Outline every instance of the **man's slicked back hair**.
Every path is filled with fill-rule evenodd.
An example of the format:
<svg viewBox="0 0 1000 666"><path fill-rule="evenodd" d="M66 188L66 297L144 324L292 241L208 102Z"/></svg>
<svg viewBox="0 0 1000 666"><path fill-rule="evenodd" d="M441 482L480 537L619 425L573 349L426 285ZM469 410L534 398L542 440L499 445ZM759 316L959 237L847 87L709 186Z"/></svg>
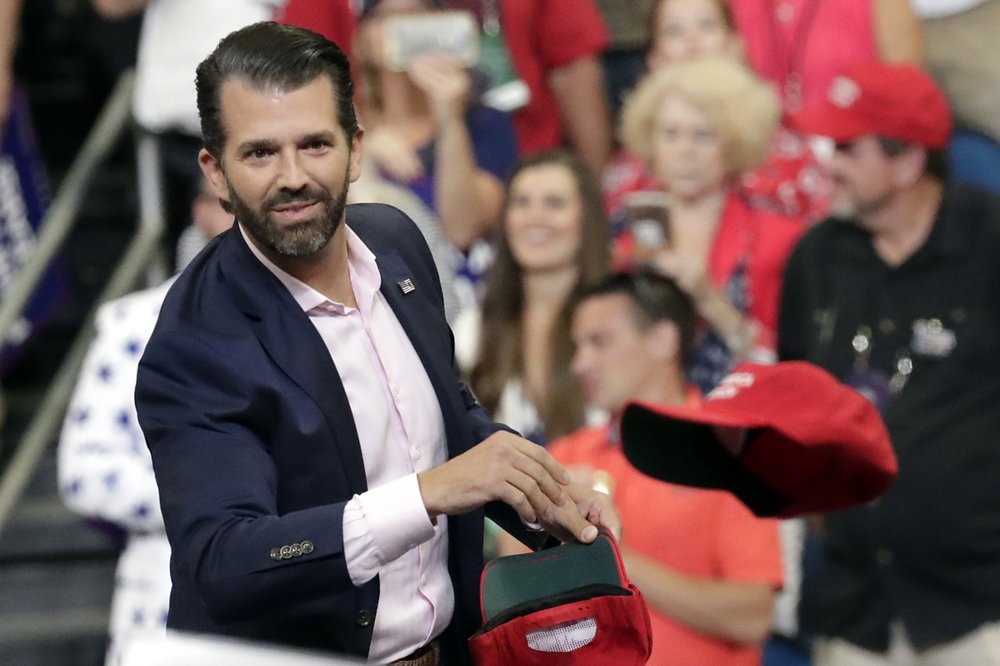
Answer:
<svg viewBox="0 0 1000 666"><path fill-rule="evenodd" d="M205 148L215 157L221 157L226 138L221 116L221 90L226 80L239 80L253 89L284 92L294 90L310 83L322 74L328 76L333 87L339 124L349 139L356 133L358 126L353 100L353 86L348 59L341 49L321 35L301 28L270 22L259 22L229 34L198 67L196 76L197 102Z"/></svg>

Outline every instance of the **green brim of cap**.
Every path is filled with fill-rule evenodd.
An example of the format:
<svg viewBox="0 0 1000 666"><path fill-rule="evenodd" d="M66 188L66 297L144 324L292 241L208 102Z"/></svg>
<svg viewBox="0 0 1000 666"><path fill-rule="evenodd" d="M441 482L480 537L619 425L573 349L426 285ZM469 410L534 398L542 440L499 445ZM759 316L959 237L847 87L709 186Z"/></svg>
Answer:
<svg viewBox="0 0 1000 666"><path fill-rule="evenodd" d="M595 589L627 588L628 584L624 579L615 548L610 536L603 530L591 545L573 541L549 549L531 553L497 558L488 563L482 577L481 596L484 624L493 624L497 618L509 616L512 609L544 606L545 600L561 601L575 590L586 588Z"/></svg>

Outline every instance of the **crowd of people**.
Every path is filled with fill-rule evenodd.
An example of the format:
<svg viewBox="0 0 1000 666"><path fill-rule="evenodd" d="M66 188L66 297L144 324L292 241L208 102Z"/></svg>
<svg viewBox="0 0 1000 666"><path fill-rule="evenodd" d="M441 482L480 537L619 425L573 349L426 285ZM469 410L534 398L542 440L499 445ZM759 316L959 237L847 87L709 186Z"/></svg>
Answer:
<svg viewBox="0 0 1000 666"><path fill-rule="evenodd" d="M529 522L580 536L581 517L554 510L554 485L567 489L587 523L601 524L597 493L614 501L623 527L622 556L653 617L653 664L883 665L1000 664L1000 523L993 481L1000 474L999 411L1000 197L957 181L971 152L948 149L963 130L995 148L998 137L957 110L976 105L945 96L954 90L925 59L931 4L905 0L664 0L630 3L548 0L239 0L218 11L193 0L92 0L108 19L143 12L135 119L161 145L168 252L182 268L206 245L177 281L106 304L59 442L60 490L67 506L128 534L117 580L108 663L116 666L130 634L170 626L346 652L382 663L466 663L454 634L473 630L478 559L536 544ZM876 403L888 427L901 466L898 481L882 499L855 509L786 522L758 517L730 494L654 481L627 465L618 443L617 416L630 401L697 406L737 364L814 362ZM477 27L478 62L466 62L447 39L399 64L399 18L450 19L458 13ZM527 458L544 497L513 497L478 466ZM338 223L347 220L315 235L281 233L321 212ZM953 17L1000 3L952 1ZM999 88L977 91L1000 104Z"/></svg>

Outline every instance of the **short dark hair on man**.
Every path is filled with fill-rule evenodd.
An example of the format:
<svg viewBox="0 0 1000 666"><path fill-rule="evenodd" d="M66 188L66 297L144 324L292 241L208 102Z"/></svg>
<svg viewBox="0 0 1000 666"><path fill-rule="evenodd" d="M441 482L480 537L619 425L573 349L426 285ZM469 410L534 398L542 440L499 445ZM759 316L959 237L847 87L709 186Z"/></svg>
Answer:
<svg viewBox="0 0 1000 666"><path fill-rule="evenodd" d="M329 76L334 92L339 124L350 139L359 129L353 101L353 83L348 59L341 49L321 35L301 28L270 22L259 22L229 34L198 67L196 76L197 102L205 148L214 156L220 157L226 140L220 105L221 88L227 80L237 79L256 89L294 90L311 82L321 75Z"/></svg>
<svg viewBox="0 0 1000 666"><path fill-rule="evenodd" d="M631 302L637 325L643 329L661 321L673 322L679 332L682 363L686 369L694 353L696 326L696 312L691 298L670 278L648 268L641 268L633 272L614 272L598 282L585 285L576 291L571 301L572 312L588 299L619 294L626 296Z"/></svg>

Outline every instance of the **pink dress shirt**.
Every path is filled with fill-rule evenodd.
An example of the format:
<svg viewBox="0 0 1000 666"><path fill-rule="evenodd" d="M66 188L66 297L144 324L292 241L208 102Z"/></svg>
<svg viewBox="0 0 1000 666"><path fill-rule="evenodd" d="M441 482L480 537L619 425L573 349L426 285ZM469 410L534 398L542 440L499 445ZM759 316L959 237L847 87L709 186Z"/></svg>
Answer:
<svg viewBox="0 0 1000 666"><path fill-rule="evenodd" d="M239 227L253 254L279 279L307 315L322 338L343 382L359 437L369 491L353 497L345 507L343 519L344 551L349 575L356 586L380 576L380 596L368 658L373 662L385 663L404 657L442 632L450 622L454 607L454 593L447 567L448 536L446 516L440 516L434 526L429 519L420 494L416 474L447 462L442 412L425 369L402 326L380 292L381 277L373 254L353 231L346 227L349 272L357 309L334 302L281 269L266 258Z"/></svg>

